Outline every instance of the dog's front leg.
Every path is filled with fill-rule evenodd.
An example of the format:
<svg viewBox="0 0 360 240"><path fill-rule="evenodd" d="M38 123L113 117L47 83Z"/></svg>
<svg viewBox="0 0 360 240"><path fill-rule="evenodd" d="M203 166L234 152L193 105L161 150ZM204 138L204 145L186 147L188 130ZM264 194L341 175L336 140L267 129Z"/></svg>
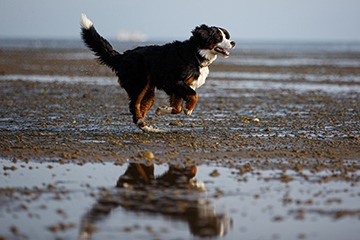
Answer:
<svg viewBox="0 0 360 240"><path fill-rule="evenodd" d="M198 100L198 95L195 90L190 87L184 82L180 82L177 86L176 91L175 93L171 95L170 102L171 106L167 106L159 107L156 111L156 115L159 116L163 114L176 114L181 112L182 110L182 104L183 100L185 101L185 105L184 112L187 116L190 116Z"/></svg>
<svg viewBox="0 0 360 240"><path fill-rule="evenodd" d="M185 106L184 113L188 116L190 116L193 111L198 100L198 93L195 93L195 95L190 95L185 98Z"/></svg>
<svg viewBox="0 0 360 240"><path fill-rule="evenodd" d="M162 115L163 114L176 114L181 113L182 109L182 102L183 102L182 98L177 96L174 94L172 94L170 98L170 106L166 106L158 107L155 114L158 116Z"/></svg>

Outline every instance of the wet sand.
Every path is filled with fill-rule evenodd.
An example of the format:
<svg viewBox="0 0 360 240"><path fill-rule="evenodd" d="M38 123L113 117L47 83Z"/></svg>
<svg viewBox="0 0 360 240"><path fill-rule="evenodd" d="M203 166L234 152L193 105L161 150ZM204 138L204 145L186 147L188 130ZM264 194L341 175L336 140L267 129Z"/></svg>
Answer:
<svg viewBox="0 0 360 240"><path fill-rule="evenodd" d="M18 186L13 187L9 178L22 168L34 168L31 164L43 163L49 171L58 164L68 166L89 164L100 169L98 163L112 164L106 171L129 162L179 165L218 166L203 170L207 173L200 175L213 192L209 201L228 206L239 216L230 218L240 219L242 206L230 205L239 201L232 188L250 189L250 199L240 193L244 205L260 200L262 209L267 208L267 200L274 203L276 194L281 193L279 212L271 210L262 221L267 226L280 222L292 222L287 217L298 218L306 224L312 221L301 217L306 213L314 214L321 219L329 215L334 219L357 220L360 208L358 204L346 205L345 196L349 193L351 199L359 199L360 114L360 83L355 80L360 74L360 68L349 65L323 64L277 65L245 64L221 60L210 66L210 76L205 85L199 89L199 101L192 115L188 117L183 114L170 116L154 117L155 108L167 104L167 97L157 90L154 107L148 113L147 120L153 125L165 131L161 133L144 133L132 123L126 94L118 85L110 70L96 63L88 51L63 49L2 49L0 53L0 141L1 175L9 184L2 185L0 196L6 207L10 217L20 210L11 207L11 197L17 195L20 208L23 202L26 208L21 210L36 209L25 204L34 193L46 202L46 193L56 194L75 197L74 193L63 194L61 188L74 190L56 177L59 172L51 173L55 182L45 186L43 190L35 188L29 192ZM82 227L73 217L63 217L64 224L39 223L41 227L55 236L68 238L57 233L71 231L70 238ZM272 62L281 57L290 58L298 53L257 51L237 51L232 57L239 59L252 59L265 58ZM85 195L93 197L85 203L90 208L92 200L101 199L104 190L113 197L113 189L116 179L99 182L104 184L103 188L93 183L86 185ZM306 53L316 55L314 59L331 59L334 63L341 58L359 61L360 54L349 52ZM21 238L22 234L28 237L35 236L15 224L10 226L5 234L0 232L0 238ZM304 183L309 185L309 197L297 204L296 196L289 197L289 189L295 189L302 195L303 189L297 189L295 185ZM329 239L324 230L315 236L304 230L294 236L300 239ZM134 232L147 233L150 229L125 226L122 232L125 237ZM229 239L245 231L239 222L234 222ZM112 231L105 223L96 228L100 239ZM263 239L273 239L290 236L278 229L278 233ZM335 197L328 193L321 195L323 183L330 183L325 187L336 193ZM320 207L308 209L304 206L317 206L318 192L325 204ZM259 189L249 183L256 179L261 183ZM121 215L110 220L109 225L122 220ZM257 238L256 231L248 232L247 238ZM289 209L280 205L294 204L301 207ZM142 204L137 195L132 195L134 203ZM99 173L86 171L95 178L99 178ZM327 201L338 206L338 208L328 208ZM315 76L328 76L320 80L311 80ZM166 238L165 230L155 237ZM217 174L224 177L220 182L215 181ZM350 231L349 239L357 232L355 228ZM253 219L244 224L249 230ZM243 73L258 79L241 77ZM173 228L174 236L183 236ZM282 190L271 188L273 182ZM235 176L236 180L222 186ZM9 217L10 221L16 222L16 218ZM257 219L262 219L260 211ZM112 175L119 177L121 172ZM165 220L159 220L160 226ZM73 216L65 209L67 215Z"/></svg>
<svg viewBox="0 0 360 240"><path fill-rule="evenodd" d="M157 92L157 98L153 107L147 117L151 124L167 131L159 134L144 134L133 126L128 110L127 94L117 85L115 77L111 85L101 85L101 77L113 77L112 73L92 59L65 59L66 54L71 54L71 50L11 50L2 50L0 72L6 75L32 75L35 81L7 80L1 81L1 110L0 114L1 128L1 156L7 158L35 159L44 158L61 158L85 160L114 160L123 161L141 151L152 151L161 160L184 160L189 158L193 160L231 158L274 158L337 159L341 160L358 159L360 152L360 117L360 92L333 93L318 91L297 91L293 89L252 89L232 88L231 83L222 88L221 80L215 81L210 78L205 86L199 89L199 101L192 117L186 117L182 114L174 116L154 117L154 109L167 103L167 99L162 92ZM360 68L355 68L324 66L309 66L294 70L305 72L320 71L324 74L337 72L340 76L352 70L352 75L359 75ZM86 79L81 83L68 84L56 81L56 76L91 76L100 79L98 84L86 84ZM230 58L225 64L221 63L212 65L210 71L245 71L243 66L231 65ZM44 75L53 76L54 82L36 82L36 75ZM270 71L291 72L294 67L274 67ZM269 72L268 68L248 66L246 71L265 71ZM350 82L346 85L358 87L359 83ZM87 54L81 51L77 54Z"/></svg>

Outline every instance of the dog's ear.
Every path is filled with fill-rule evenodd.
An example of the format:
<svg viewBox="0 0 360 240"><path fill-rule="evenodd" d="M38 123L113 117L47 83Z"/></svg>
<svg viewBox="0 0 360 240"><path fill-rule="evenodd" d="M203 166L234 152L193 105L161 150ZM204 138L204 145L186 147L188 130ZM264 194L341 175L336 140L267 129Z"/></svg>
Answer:
<svg viewBox="0 0 360 240"><path fill-rule="evenodd" d="M198 26L192 31L192 35L195 37L199 37L202 38L207 37L210 28L207 25L203 24L199 26Z"/></svg>
<svg viewBox="0 0 360 240"><path fill-rule="evenodd" d="M225 35L225 38L229 40L230 39L230 35L228 31L225 29L220 27L219 30L220 28Z"/></svg>
<svg viewBox="0 0 360 240"><path fill-rule="evenodd" d="M194 42L199 48L206 48L206 45L207 47L209 41L211 28L204 24L202 24L194 29L192 32L192 36L191 38Z"/></svg>

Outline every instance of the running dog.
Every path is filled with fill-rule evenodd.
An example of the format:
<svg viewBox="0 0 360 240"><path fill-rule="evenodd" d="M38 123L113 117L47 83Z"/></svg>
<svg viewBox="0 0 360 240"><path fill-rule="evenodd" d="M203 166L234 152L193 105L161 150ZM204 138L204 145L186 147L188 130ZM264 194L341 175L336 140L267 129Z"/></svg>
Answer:
<svg viewBox="0 0 360 240"><path fill-rule="evenodd" d="M219 55L226 58L230 55L229 50L235 47L235 42L231 40L229 33L226 29L212 26L210 27L204 24L195 28L192 32L192 36L187 40L183 41L176 41L160 46L156 45L139 47L120 53L112 48L110 43L99 34L94 27L93 22L86 15L82 14L81 24L82 38L86 45L95 53L100 63L108 66L114 71L118 78L120 86L125 89L129 97L129 108L133 118L133 122L142 130L146 132L158 132L161 131L148 125L144 120L147 112L152 106L154 102L155 92L155 88L162 90L170 97L170 105L157 108L156 113L157 117L163 114L177 114L183 111L187 116L191 115L198 100L198 96L196 89L203 85L209 73L209 66Z"/></svg>

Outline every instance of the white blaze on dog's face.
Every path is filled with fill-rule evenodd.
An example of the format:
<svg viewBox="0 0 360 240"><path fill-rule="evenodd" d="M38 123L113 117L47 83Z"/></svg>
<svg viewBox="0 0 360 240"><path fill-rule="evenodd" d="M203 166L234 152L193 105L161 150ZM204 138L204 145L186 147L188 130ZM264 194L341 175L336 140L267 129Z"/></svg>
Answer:
<svg viewBox="0 0 360 240"><path fill-rule="evenodd" d="M223 28L213 27L209 27L205 25L200 25L202 26L196 28L192 31L193 35L192 39L196 42L199 50L199 54L203 57L212 62L216 59L217 55L227 58L230 54L228 50L234 48L235 42L230 39L230 35L227 30Z"/></svg>
<svg viewBox="0 0 360 240"><path fill-rule="evenodd" d="M215 46L213 50L216 52L217 52L222 56L226 58L229 57L230 53L229 54L228 50L234 48L235 44L235 42L229 39L230 37L229 33L224 29L219 28L220 34L222 37L222 41Z"/></svg>

